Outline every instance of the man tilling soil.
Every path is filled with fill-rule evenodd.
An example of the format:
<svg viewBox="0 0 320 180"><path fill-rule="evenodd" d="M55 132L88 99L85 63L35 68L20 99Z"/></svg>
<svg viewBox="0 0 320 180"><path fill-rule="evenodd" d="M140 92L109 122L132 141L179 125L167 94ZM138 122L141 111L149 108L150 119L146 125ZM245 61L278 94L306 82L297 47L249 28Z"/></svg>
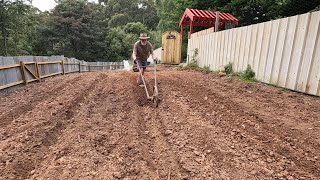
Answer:
<svg viewBox="0 0 320 180"><path fill-rule="evenodd" d="M143 75L146 69L147 65L147 60L151 54L153 60L156 61L155 56L153 52L153 47L151 43L147 40L151 37L148 37L146 33L141 33L139 38L140 40L135 43L133 49L132 57L134 61L134 62L138 64ZM141 86L142 86L143 83L141 74L138 75L137 84Z"/></svg>

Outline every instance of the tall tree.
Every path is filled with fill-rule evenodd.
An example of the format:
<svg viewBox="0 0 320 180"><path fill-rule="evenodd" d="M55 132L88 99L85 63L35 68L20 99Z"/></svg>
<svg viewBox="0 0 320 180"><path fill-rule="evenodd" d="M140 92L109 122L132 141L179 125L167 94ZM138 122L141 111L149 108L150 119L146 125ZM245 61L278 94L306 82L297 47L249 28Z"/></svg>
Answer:
<svg viewBox="0 0 320 180"><path fill-rule="evenodd" d="M58 4L53 11L50 17L47 28L43 29L42 35L43 37L39 43L43 45L47 44L45 51L49 54L62 54L69 57L75 57L79 59L83 59L89 61L93 61L104 58L105 54L104 33L104 28L106 25L104 22L104 16L101 12L101 7L95 4L84 1L72 0L65 0L63 1L59 1Z"/></svg>

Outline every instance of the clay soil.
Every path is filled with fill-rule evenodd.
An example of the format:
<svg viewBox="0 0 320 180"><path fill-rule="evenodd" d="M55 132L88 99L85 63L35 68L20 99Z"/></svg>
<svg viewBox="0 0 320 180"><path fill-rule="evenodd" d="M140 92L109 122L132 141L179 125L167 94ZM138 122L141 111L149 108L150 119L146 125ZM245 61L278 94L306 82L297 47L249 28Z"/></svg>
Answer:
<svg viewBox="0 0 320 180"><path fill-rule="evenodd" d="M166 180L195 179L199 180L216 179L320 179L320 98L302 94L258 83L249 84L230 77L219 77L212 74L205 74L197 72L179 71L169 68L162 68L158 73L161 103L158 109L146 99L143 88L136 86L136 74L132 72L98 72L67 75L46 79L42 82L28 85L10 93L0 95L0 179L117 179L138 180L157 179ZM147 73L148 83L152 84L152 74Z"/></svg>

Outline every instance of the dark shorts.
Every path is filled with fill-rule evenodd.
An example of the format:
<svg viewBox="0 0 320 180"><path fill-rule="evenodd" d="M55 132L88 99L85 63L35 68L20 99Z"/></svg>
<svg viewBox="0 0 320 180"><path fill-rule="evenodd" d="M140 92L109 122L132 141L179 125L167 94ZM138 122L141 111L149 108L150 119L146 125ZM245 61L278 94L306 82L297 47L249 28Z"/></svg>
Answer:
<svg viewBox="0 0 320 180"><path fill-rule="evenodd" d="M145 70L147 66L147 60L137 60L137 64L138 63L140 68L144 67L142 68Z"/></svg>

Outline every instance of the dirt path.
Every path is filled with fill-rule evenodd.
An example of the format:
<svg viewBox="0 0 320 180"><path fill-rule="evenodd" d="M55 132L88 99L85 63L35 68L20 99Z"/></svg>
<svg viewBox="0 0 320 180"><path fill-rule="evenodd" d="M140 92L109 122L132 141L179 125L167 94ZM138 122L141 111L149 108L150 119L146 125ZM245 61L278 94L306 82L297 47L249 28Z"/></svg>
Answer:
<svg viewBox="0 0 320 180"><path fill-rule="evenodd" d="M0 179L140 179L248 179L320 179L320 98L292 92L257 83L247 84L229 77L219 77L195 72L177 71L163 69L159 74L160 89L162 101L159 108L154 108L152 103L146 100L143 89L135 85L135 74L130 72L101 72L63 76L47 79L39 84L33 84L11 93L0 95ZM152 76L148 73L147 80L152 83Z"/></svg>

